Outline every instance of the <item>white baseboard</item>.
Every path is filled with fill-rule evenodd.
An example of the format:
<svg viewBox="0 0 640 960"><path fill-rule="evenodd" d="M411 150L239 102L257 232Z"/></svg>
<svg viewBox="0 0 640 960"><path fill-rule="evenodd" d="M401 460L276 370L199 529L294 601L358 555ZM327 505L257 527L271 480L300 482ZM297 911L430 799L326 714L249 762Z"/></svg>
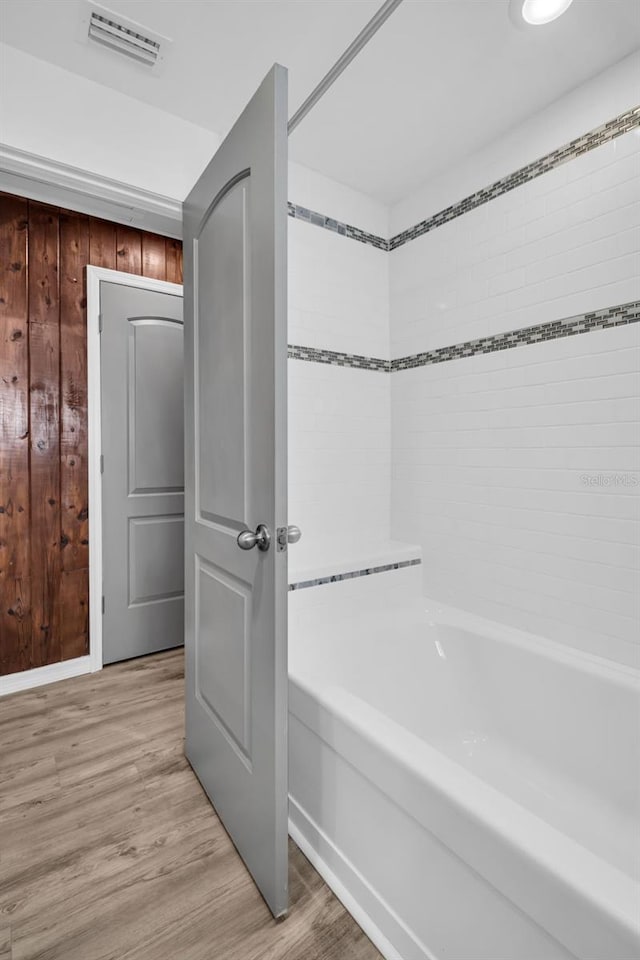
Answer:
<svg viewBox="0 0 640 960"><path fill-rule="evenodd" d="M0 677L0 697L54 682L78 676L92 672L92 658L89 655L59 662L33 669L7 675Z"/></svg>
<svg viewBox="0 0 640 960"><path fill-rule="evenodd" d="M379 896L357 869L346 858L324 832L293 798L289 795L289 835L386 960L402 960L402 956L419 956L427 960L437 960L434 956L418 943L392 909ZM403 944L402 954L390 941L373 918L370 910L380 914L384 918L386 926L394 931L395 942ZM319 851L325 849L342 877L330 866Z"/></svg>

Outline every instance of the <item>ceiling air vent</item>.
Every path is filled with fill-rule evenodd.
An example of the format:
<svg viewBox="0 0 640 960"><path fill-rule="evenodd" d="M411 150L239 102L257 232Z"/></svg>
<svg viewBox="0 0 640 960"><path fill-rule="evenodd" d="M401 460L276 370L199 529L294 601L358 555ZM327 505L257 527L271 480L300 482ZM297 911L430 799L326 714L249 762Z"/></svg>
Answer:
<svg viewBox="0 0 640 960"><path fill-rule="evenodd" d="M150 72L157 73L162 65L167 48L171 42L166 38L151 32L141 25L94 3L89 3L85 6L82 20L83 34L82 39L86 42L90 40L110 49L148 67Z"/></svg>

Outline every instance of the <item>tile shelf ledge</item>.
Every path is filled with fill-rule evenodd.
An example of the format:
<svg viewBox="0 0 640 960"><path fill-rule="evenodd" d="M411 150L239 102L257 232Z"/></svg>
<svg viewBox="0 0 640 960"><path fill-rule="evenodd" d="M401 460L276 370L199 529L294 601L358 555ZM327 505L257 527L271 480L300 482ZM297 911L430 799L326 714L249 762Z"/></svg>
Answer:
<svg viewBox="0 0 640 960"><path fill-rule="evenodd" d="M321 585L309 582L321 580L326 583L327 578L349 579L353 577L371 575L391 569L396 565L407 566L421 563L421 550L420 546L399 541L389 540L373 540L364 542L353 540L336 541L332 537L305 541L304 536L300 543L289 549L289 580L290 588L301 589L303 585Z"/></svg>

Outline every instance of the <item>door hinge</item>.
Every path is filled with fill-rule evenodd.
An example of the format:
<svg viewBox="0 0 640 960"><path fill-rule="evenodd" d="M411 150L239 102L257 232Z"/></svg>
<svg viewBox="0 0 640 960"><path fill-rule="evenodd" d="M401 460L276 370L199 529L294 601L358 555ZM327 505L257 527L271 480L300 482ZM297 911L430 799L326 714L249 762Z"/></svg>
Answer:
<svg viewBox="0 0 640 960"><path fill-rule="evenodd" d="M99 333L102 333L103 327L103 317L101 312L98 316L98 327Z"/></svg>
<svg viewBox="0 0 640 960"><path fill-rule="evenodd" d="M100 473L103 474L104 472L104 455L100 454Z"/></svg>
<svg viewBox="0 0 640 960"><path fill-rule="evenodd" d="M103 594L102 599L102 613L104 616L105 610L105 597Z"/></svg>

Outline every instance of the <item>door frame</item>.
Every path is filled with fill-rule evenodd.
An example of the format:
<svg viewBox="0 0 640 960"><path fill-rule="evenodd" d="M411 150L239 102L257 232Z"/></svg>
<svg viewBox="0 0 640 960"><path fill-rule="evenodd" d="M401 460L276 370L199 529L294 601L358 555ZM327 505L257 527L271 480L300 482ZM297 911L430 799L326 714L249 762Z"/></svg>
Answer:
<svg viewBox="0 0 640 960"><path fill-rule="evenodd" d="M89 655L91 672L100 671L103 666L102 608L103 574L102 492L101 456L102 452L101 389L100 282L110 282L155 292L183 296L183 285L122 272L116 270L88 265L86 269L87 311L87 420L88 442L88 502L89 524Z"/></svg>

